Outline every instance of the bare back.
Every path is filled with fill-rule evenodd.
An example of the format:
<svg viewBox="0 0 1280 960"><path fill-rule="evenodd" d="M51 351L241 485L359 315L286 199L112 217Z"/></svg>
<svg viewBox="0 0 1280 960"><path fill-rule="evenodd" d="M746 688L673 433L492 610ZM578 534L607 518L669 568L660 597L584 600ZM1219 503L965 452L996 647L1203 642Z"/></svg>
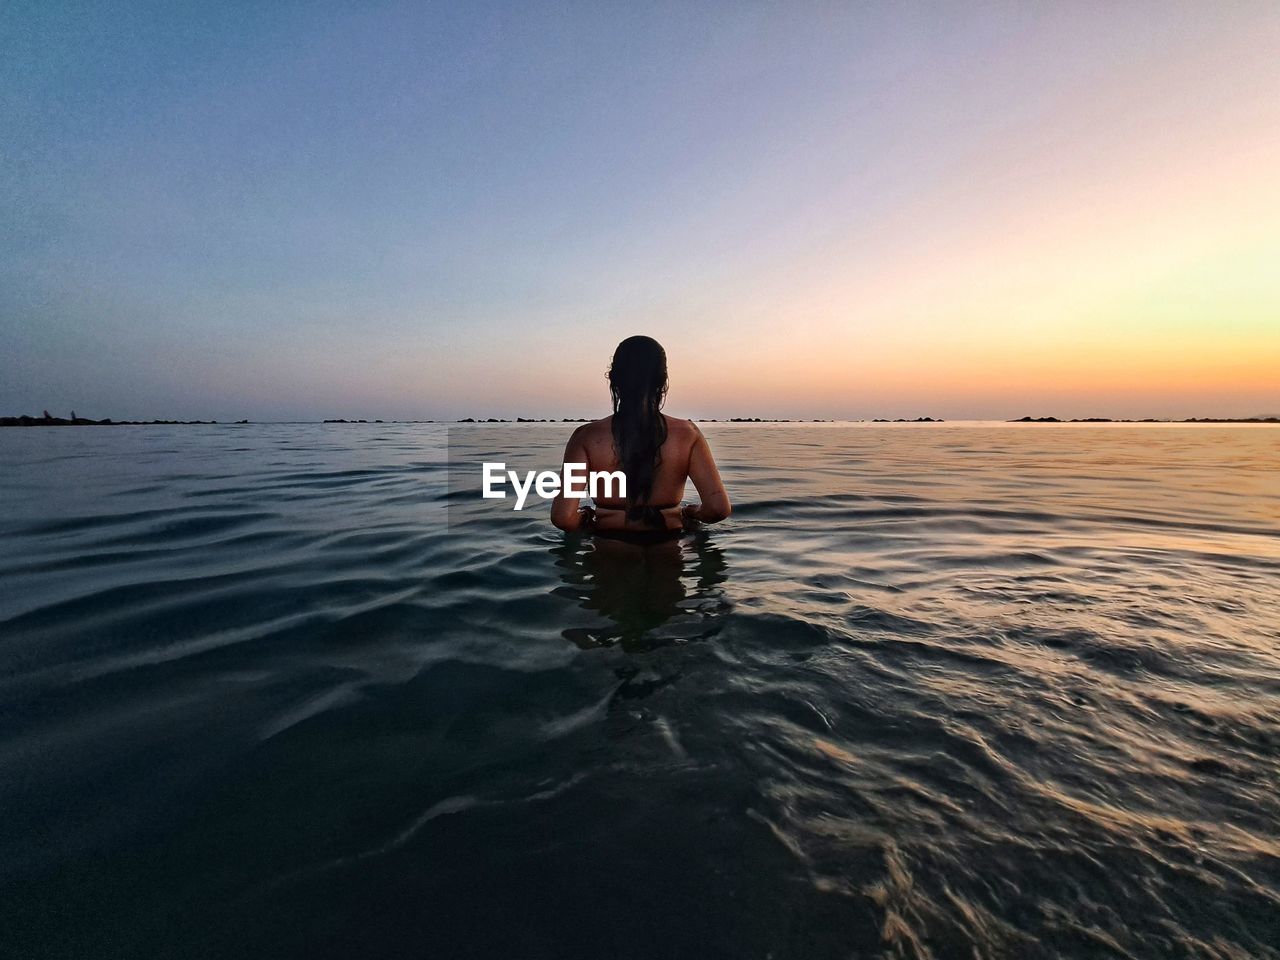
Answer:
<svg viewBox="0 0 1280 960"><path fill-rule="evenodd" d="M660 450L660 462L655 470L651 495L646 502L637 505L663 508L678 506L683 496L693 447L702 434L692 422L663 415L666 423L668 435ZM612 416L591 423L580 429L578 437L584 452L589 471L613 471L621 469L612 434ZM603 498L596 503L598 507L626 508L626 500L618 498Z"/></svg>
<svg viewBox="0 0 1280 960"><path fill-rule="evenodd" d="M629 506L650 506L662 511L670 529L678 529L683 523L680 507L687 479L693 481L708 515L721 519L729 513L729 501L707 441L697 426L691 421L664 415L668 435L660 450L660 462L655 470L651 494L644 503L630 504L619 498L603 498L596 503L602 529L631 529L635 524L627 521L623 513ZM612 416L580 426L570 438L565 451L565 463L586 463L588 471L615 471L621 469L612 434ZM578 500L558 497L553 507L553 522L565 529L573 529L570 516L578 512Z"/></svg>

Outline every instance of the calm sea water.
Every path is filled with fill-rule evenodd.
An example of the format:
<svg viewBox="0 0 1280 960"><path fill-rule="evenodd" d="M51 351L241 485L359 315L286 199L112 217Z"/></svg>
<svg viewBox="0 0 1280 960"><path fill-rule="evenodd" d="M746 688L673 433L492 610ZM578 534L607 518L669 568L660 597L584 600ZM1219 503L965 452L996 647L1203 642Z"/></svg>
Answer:
<svg viewBox="0 0 1280 960"><path fill-rule="evenodd" d="M0 954L16 957L832 958L837 957L1280 957L1280 429L1263 427L707 426L737 508L732 521L648 553L559 536L536 512L479 500L479 459L555 467L567 428L365 425L8 430L0 440Z"/></svg>

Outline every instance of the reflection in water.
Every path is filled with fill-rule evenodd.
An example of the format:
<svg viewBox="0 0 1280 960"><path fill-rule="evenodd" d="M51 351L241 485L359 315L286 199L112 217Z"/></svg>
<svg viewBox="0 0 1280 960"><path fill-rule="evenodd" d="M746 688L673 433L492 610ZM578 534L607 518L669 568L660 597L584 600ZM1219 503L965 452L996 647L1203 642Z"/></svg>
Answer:
<svg viewBox="0 0 1280 960"><path fill-rule="evenodd" d="M728 577L725 556L705 530L681 538L652 545L640 545L602 537L568 538L553 550L563 584L554 592L577 602L584 609L599 613L601 623L564 629L563 636L584 649L619 644L629 652L638 652L673 643L710 637L720 629L722 615L731 607L720 587Z"/></svg>

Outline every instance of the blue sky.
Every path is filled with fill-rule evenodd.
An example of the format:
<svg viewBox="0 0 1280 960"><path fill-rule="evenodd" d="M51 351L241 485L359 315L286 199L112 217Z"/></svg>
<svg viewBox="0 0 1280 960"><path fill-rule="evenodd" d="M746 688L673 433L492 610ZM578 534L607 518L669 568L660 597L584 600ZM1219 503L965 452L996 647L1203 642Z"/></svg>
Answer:
<svg viewBox="0 0 1280 960"><path fill-rule="evenodd" d="M1256 413L1280 400L1258 363L1280 358L1280 294L1262 270L1278 249L1255 222L1280 205L1266 175L1277 155L1280 15L1272 4L979 4L88 4L8 3L0 14L0 95L5 129L0 184L0 327L9 346L0 359L0 413L52 411L116 417L316 418L595 414L606 400L601 381L612 345L635 331L659 336L672 354L672 409L694 415L828 416ZM1139 375L1098 376L1097 354L1120 358ZM1176 341L1162 354L1140 346L1171 331Z"/></svg>

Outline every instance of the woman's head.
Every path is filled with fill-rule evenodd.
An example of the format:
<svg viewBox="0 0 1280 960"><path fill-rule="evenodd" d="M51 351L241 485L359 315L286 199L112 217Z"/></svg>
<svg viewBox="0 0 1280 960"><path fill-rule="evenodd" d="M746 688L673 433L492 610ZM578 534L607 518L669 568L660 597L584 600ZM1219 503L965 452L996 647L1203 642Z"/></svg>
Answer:
<svg viewBox="0 0 1280 960"><path fill-rule="evenodd" d="M668 382L666 356L664 349L657 341L647 336L637 335L625 339L616 347L608 375L615 413L620 405L635 404L651 405L655 411L660 407L665 397Z"/></svg>
<svg viewBox="0 0 1280 960"><path fill-rule="evenodd" d="M648 336L632 336L622 341L616 348L608 374L613 409L612 432L620 464L627 477L628 501L635 503L647 500L652 492L654 472L660 461L660 450L667 437L666 423L661 411L668 385L666 356L661 344Z"/></svg>

